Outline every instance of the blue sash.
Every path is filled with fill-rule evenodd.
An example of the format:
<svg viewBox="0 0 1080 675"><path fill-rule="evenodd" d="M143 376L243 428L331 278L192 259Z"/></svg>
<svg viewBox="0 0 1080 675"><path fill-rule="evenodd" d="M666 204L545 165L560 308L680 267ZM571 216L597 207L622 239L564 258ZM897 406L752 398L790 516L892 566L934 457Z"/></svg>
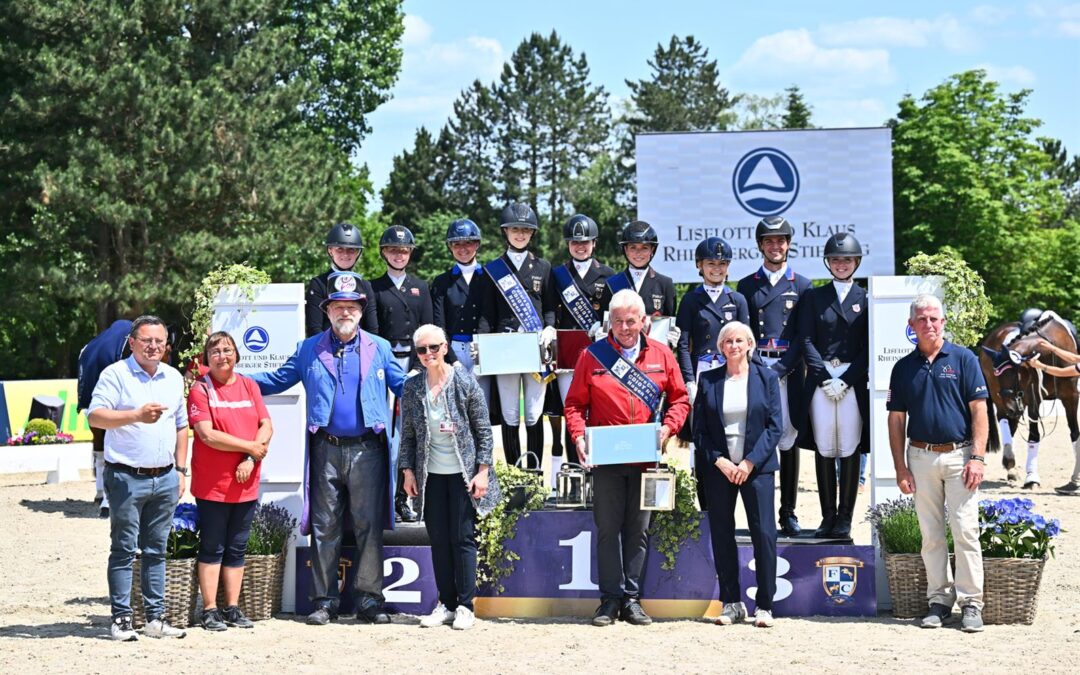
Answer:
<svg viewBox="0 0 1080 675"><path fill-rule="evenodd" d="M623 357L611 344L607 338L591 344L587 349L610 374L631 393L639 398L650 411L650 419L655 415L661 396L661 388L631 362Z"/></svg>
<svg viewBox="0 0 1080 675"><path fill-rule="evenodd" d="M485 268L492 278L504 299L506 300L525 332L539 332L543 330L544 326L542 321L520 281L501 257L488 263Z"/></svg>
<svg viewBox="0 0 1080 675"><path fill-rule="evenodd" d="M587 330L599 320L591 304L585 297L575 283L567 266L570 262L565 265L559 265L552 270L563 303L581 329Z"/></svg>
<svg viewBox="0 0 1080 675"><path fill-rule="evenodd" d="M613 295L622 290L634 288L628 271L609 276L606 280L606 283Z"/></svg>

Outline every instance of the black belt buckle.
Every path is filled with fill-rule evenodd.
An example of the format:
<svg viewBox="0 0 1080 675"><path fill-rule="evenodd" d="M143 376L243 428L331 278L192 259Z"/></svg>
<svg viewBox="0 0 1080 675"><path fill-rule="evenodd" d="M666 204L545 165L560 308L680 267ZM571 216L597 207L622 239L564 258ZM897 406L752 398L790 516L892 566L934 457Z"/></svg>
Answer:
<svg viewBox="0 0 1080 675"><path fill-rule="evenodd" d="M773 350L759 349L758 352L760 356L768 358L782 358L786 350Z"/></svg>
<svg viewBox="0 0 1080 675"><path fill-rule="evenodd" d="M360 436L354 437L341 437L333 435L321 429L319 433L325 440L337 447L341 447L347 445L354 445L374 441L378 439L378 435L371 431L366 432Z"/></svg>

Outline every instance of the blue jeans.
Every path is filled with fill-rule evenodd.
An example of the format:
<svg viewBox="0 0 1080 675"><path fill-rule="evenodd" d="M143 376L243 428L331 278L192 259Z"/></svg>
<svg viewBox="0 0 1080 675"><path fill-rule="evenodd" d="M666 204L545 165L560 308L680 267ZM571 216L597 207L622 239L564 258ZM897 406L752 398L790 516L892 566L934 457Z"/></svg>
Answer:
<svg viewBox="0 0 1080 675"><path fill-rule="evenodd" d="M178 473L171 471L156 477L138 476L107 467L104 474L104 485L110 504L111 545L108 566L108 579L112 616L132 615L131 601L132 567L137 549L141 550L141 589L147 623L164 615L165 565L166 545L178 499Z"/></svg>

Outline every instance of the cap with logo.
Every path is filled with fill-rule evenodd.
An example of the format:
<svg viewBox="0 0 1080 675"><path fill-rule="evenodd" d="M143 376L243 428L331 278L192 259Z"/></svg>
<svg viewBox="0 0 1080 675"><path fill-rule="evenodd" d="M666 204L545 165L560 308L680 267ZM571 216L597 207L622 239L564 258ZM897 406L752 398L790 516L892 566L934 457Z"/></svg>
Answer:
<svg viewBox="0 0 1080 675"><path fill-rule="evenodd" d="M320 303L320 307L324 312L332 301L351 301L358 302L363 309L367 303L367 295L361 291L361 278L358 274L347 271L337 271L330 274L328 278L328 296Z"/></svg>

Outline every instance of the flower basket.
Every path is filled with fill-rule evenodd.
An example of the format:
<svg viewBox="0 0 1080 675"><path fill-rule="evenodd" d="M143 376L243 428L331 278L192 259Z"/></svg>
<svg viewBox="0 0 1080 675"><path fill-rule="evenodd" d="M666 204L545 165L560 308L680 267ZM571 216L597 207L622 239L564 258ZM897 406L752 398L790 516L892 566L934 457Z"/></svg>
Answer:
<svg viewBox="0 0 1080 675"><path fill-rule="evenodd" d="M984 606L982 616L986 624L1032 624L1035 617L1039 590L1046 560L1045 556L1039 559L1023 558L983 558L984 578Z"/></svg>
<svg viewBox="0 0 1080 675"><path fill-rule="evenodd" d="M883 552L889 591L892 601L892 612L895 618L908 619L923 616L927 611L927 581L924 564L921 555L917 553L891 553Z"/></svg>
<svg viewBox="0 0 1080 675"><path fill-rule="evenodd" d="M239 598L238 605L243 614L253 621L270 619L281 612L285 562L285 553L258 555L246 554L244 577ZM219 583L217 603L218 607L226 607L223 586Z"/></svg>
<svg viewBox="0 0 1080 675"><path fill-rule="evenodd" d="M164 594L165 614L169 623L178 628L184 628L195 624L195 614L198 586L195 568L196 558L183 558L181 559L167 559L165 563L165 590ZM131 607L133 611L133 622L136 627L142 627L146 621L141 590L141 557L137 556L133 564L132 573Z"/></svg>

